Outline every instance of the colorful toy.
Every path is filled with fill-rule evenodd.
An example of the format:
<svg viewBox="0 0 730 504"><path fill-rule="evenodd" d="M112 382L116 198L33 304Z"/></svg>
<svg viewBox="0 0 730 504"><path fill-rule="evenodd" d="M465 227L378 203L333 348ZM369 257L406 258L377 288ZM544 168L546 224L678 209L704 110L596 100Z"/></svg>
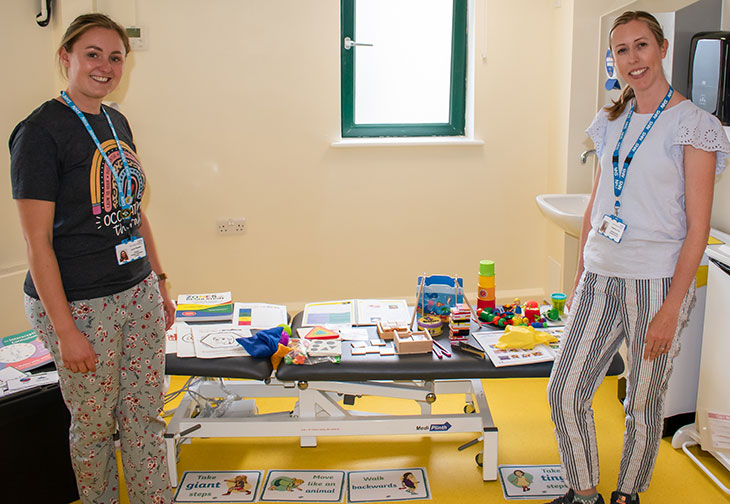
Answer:
<svg viewBox="0 0 730 504"><path fill-rule="evenodd" d="M451 310L449 325L449 337L451 345L456 346L462 341L467 341L470 330L471 311L467 305L459 303L454 307Z"/></svg>
<svg viewBox="0 0 730 504"><path fill-rule="evenodd" d="M548 319L552 321L556 321L560 320L560 312L555 308L551 308L547 310L545 314Z"/></svg>
<svg viewBox="0 0 730 504"><path fill-rule="evenodd" d="M315 326L305 335L305 339L312 340L323 340L340 339L340 334L336 331L331 330L321 326Z"/></svg>
<svg viewBox="0 0 730 504"><path fill-rule="evenodd" d="M495 308L477 309L478 318L495 326L502 328L510 326L530 326L536 328L540 328L547 327L547 322L545 318L541 317L537 302L533 301L528 301L525 305L523 310L521 308L520 300L516 299L514 303ZM524 311L524 314L517 313L520 311Z"/></svg>
<svg viewBox="0 0 730 504"><path fill-rule="evenodd" d="M541 317L539 306L537 302L532 300L525 303L524 314L530 323L536 322L540 321Z"/></svg>
<svg viewBox="0 0 730 504"><path fill-rule="evenodd" d="M563 313L567 297L565 293L552 293L551 298L552 308L558 311L558 313Z"/></svg>
<svg viewBox="0 0 730 504"><path fill-rule="evenodd" d="M485 309L490 308L494 309L496 306L495 285L494 262L490 260L485 260L480 261L480 264L478 282L478 291L477 308Z"/></svg>
<svg viewBox="0 0 730 504"><path fill-rule="evenodd" d="M417 326L419 330L426 330L432 337L437 336L442 334L442 328L443 324L442 320L439 316L431 315L427 315L418 318Z"/></svg>
<svg viewBox="0 0 730 504"><path fill-rule="evenodd" d="M443 322L448 322L448 318L450 314L450 308L463 301L463 279L457 276L439 275L428 275L424 274L418 278L419 286L417 294L417 298L416 311L419 316L428 315L440 316Z"/></svg>

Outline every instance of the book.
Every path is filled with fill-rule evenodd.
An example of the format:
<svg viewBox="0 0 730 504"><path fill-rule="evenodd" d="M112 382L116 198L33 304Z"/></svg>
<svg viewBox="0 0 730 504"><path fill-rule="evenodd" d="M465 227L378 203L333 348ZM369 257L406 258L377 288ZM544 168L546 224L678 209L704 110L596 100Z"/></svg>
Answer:
<svg viewBox="0 0 730 504"><path fill-rule="evenodd" d="M251 329L269 329L288 322L288 316L286 306L262 303L245 303L235 302L234 307L232 322L234 326L240 326L247 327Z"/></svg>
<svg viewBox="0 0 730 504"><path fill-rule="evenodd" d="M345 300L311 303L305 305L302 324L303 327L321 326L334 327L365 325L376 325L379 320L391 322L402 322L407 324L410 320L410 312L405 300L351 299Z"/></svg>
<svg viewBox="0 0 730 504"><path fill-rule="evenodd" d="M222 292L218 293L194 294L183 294L178 296L176 312L176 319L180 321L207 322L221 321L230 322L233 314L233 304L231 296L231 292Z"/></svg>
<svg viewBox="0 0 730 504"><path fill-rule="evenodd" d="M52 357L49 352L33 330L29 330L0 338L0 369L7 367L12 367L19 371L25 371L37 368L52 361Z"/></svg>
<svg viewBox="0 0 730 504"><path fill-rule="evenodd" d="M503 333L491 331L487 332L477 333L473 335L480 345L495 367L499 367L530 364L553 361L555 358L555 349L545 344L536 345L532 350L503 350L495 347Z"/></svg>

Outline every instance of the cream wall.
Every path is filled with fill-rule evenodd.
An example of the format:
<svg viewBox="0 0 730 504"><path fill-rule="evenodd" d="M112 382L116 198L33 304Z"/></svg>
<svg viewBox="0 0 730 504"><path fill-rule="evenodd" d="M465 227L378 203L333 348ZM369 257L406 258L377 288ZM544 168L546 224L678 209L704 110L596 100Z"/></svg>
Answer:
<svg viewBox="0 0 730 504"><path fill-rule="evenodd" d="M339 131L339 0L160 0L153 2L97 0L57 0L53 27L37 28L33 2L13 2L4 7L0 35L8 48L23 40L23 51L3 51L3 67L14 71L0 83L0 136L6 140L13 126L37 105L57 92L59 84L51 56L64 28L78 13L96 9L110 14L125 24L141 24L148 28L149 50L129 55L127 77L113 97L130 120L149 182L145 209L150 218L173 293L232 290L236 299L285 303L292 312L308 301L353 297L412 297L417 274L424 272L464 275L468 292L476 289L478 260L490 257L497 265L497 296L503 299L518 296L542 298L549 282L546 256L563 257L562 236L540 216L533 198L540 193L573 190L586 179L575 164L582 145L575 135L577 111L590 120L595 109L595 75L585 69L599 15L619 3L578 0L476 1L475 109L474 130L484 145L332 148ZM6 197L1 199L3 244L0 248L0 296L6 308L0 334L25 329L20 290L25 252L6 175L3 179ZM246 217L248 229L242 236L219 237L214 222L223 217ZM8 155L0 156L3 169L9 173Z"/></svg>
<svg viewBox="0 0 730 504"><path fill-rule="evenodd" d="M52 36L52 26L41 28L35 23L35 16L39 9L39 2L5 2L0 20L0 39L4 48L2 55L3 78L0 82L0 144L4 152L0 156L0 191L2 195L0 199L0 274L0 304L3 308L0 326L0 336L26 329L28 324L25 319L22 294L22 283L26 272L25 246L21 233L14 202L11 198L7 141L16 123L24 117L44 100L58 91L53 83L55 70L52 52L55 41Z"/></svg>
<svg viewBox="0 0 730 504"><path fill-rule="evenodd" d="M533 201L536 194L545 192L551 155L550 140L553 108L548 97L555 87L553 63L545 55L553 46L554 3L527 0L488 3L486 60L475 58L475 134L485 145L346 148L332 148L339 131L339 0L219 0L205 3L191 0L165 0L133 3L59 0L60 16L64 26L80 11L97 7L127 24L136 22L149 28L149 50L132 54L128 64L129 79L112 98L129 118L149 181L146 207L174 293L231 290L237 300L280 302L294 308L307 301L354 297L413 297L416 276L422 272L464 275L468 290L475 291L479 259L490 258L496 261L498 296L543 296L546 226ZM13 7L4 11L5 20L22 26L18 39L33 39L42 55L27 62L22 73L49 72L49 55L61 32L49 43L49 31L36 29L27 9ZM13 212L3 223L12 262L23 261L23 245ZM215 219L238 216L247 218L248 230L241 236L219 237L215 231ZM7 131L39 102L57 92L47 87L29 97L16 113L1 118ZM476 3L478 52L483 44L482 0ZM26 94L27 86L2 84L3 93ZM17 285L2 285L3 291L19 292Z"/></svg>

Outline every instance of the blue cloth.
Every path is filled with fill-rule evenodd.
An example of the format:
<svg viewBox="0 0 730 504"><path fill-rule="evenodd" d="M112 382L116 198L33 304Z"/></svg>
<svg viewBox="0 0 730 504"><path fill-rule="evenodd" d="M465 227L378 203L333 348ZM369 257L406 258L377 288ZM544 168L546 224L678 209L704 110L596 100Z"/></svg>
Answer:
<svg viewBox="0 0 730 504"><path fill-rule="evenodd" d="M282 327L275 327L273 328L259 331L251 337L243 338L237 338L236 341L245 348L248 353L253 357L270 357L277 351L279 343L281 339L283 331Z"/></svg>

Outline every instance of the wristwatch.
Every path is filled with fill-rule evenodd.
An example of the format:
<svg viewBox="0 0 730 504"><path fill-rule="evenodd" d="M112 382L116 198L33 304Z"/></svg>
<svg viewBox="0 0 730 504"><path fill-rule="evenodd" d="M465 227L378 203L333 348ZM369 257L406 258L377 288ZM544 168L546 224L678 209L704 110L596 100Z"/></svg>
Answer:
<svg viewBox="0 0 730 504"><path fill-rule="evenodd" d="M167 279L167 275L164 273L157 273L157 277L159 281L163 281Z"/></svg>

